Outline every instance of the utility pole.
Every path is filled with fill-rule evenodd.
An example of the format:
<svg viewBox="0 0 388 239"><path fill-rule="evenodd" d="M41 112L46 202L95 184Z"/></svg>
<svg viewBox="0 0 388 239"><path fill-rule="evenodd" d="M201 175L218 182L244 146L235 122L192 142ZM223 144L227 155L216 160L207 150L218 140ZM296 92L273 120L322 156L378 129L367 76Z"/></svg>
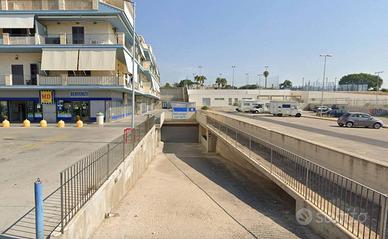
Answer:
<svg viewBox="0 0 388 239"><path fill-rule="evenodd" d="M304 77L302 77L302 89L304 92L305 88L304 81Z"/></svg>
<svg viewBox="0 0 388 239"><path fill-rule="evenodd" d="M136 51L136 7L135 1L130 1L131 5L132 3L133 11L133 39L132 58L133 62L132 67L132 115L131 126L134 130L136 124L135 123L136 104L135 97L135 68L136 60L135 62L136 56L135 57Z"/></svg>
<svg viewBox="0 0 388 239"><path fill-rule="evenodd" d="M323 82L321 98L321 103L320 108L321 106L320 115L321 117L323 114L323 107L324 91L326 76L326 69L327 59L328 57L332 57L332 55L328 54L321 54L320 57L324 57L323 75Z"/></svg>

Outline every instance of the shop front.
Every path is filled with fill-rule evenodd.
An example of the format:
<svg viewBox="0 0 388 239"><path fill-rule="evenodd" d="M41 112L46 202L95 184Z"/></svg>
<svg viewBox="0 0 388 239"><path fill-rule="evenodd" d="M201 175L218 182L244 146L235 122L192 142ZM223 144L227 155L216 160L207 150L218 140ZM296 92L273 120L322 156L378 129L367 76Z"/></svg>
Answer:
<svg viewBox="0 0 388 239"><path fill-rule="evenodd" d="M23 122L26 118L32 122L38 122L43 119L42 105L40 104L38 99L28 99L30 100L22 99L11 99L7 100L0 100L0 120L4 120L6 118L12 122Z"/></svg>
<svg viewBox="0 0 388 239"><path fill-rule="evenodd" d="M58 100L56 101L57 113L57 120L62 120L66 122L74 122L78 119L80 119L83 121L87 122L91 121L90 101L78 101L62 100Z"/></svg>

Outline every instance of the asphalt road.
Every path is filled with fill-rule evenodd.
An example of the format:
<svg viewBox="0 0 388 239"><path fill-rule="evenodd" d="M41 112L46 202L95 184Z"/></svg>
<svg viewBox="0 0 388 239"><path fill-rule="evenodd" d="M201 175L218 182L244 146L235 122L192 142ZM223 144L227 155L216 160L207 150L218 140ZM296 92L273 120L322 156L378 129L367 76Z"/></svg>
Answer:
<svg viewBox="0 0 388 239"><path fill-rule="evenodd" d="M385 156L388 155L388 129L381 129L377 130L369 128L350 128L340 127L333 121L307 118L283 117L275 117L271 115L262 114L262 115L244 113L228 112L229 114L236 115L251 119L255 124L289 134L298 137L326 145L371 159L383 162L388 163L388 158Z"/></svg>

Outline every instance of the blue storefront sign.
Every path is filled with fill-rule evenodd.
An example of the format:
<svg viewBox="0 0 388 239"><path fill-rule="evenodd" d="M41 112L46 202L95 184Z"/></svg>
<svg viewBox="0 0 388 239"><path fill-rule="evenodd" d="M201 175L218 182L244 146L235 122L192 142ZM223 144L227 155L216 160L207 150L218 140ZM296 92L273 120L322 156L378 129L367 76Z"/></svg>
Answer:
<svg viewBox="0 0 388 239"><path fill-rule="evenodd" d="M173 102L171 103L172 109L172 115L173 119L188 119L188 113L191 112L196 112L196 110L195 103L185 102Z"/></svg>

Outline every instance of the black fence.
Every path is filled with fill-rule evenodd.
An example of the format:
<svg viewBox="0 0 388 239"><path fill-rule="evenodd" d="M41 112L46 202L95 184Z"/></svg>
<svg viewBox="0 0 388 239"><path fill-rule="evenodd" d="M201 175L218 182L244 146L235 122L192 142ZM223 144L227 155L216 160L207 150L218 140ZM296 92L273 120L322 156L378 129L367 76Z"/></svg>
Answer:
<svg viewBox="0 0 388 239"><path fill-rule="evenodd" d="M388 238L387 231L387 216L388 200L387 196L375 190L355 181L312 162L311 161L275 145L258 138L212 118L208 117L207 120L208 124L226 138L231 139L233 144L244 151L270 173L282 182L321 210L331 221L342 225L345 229L358 238Z"/></svg>

